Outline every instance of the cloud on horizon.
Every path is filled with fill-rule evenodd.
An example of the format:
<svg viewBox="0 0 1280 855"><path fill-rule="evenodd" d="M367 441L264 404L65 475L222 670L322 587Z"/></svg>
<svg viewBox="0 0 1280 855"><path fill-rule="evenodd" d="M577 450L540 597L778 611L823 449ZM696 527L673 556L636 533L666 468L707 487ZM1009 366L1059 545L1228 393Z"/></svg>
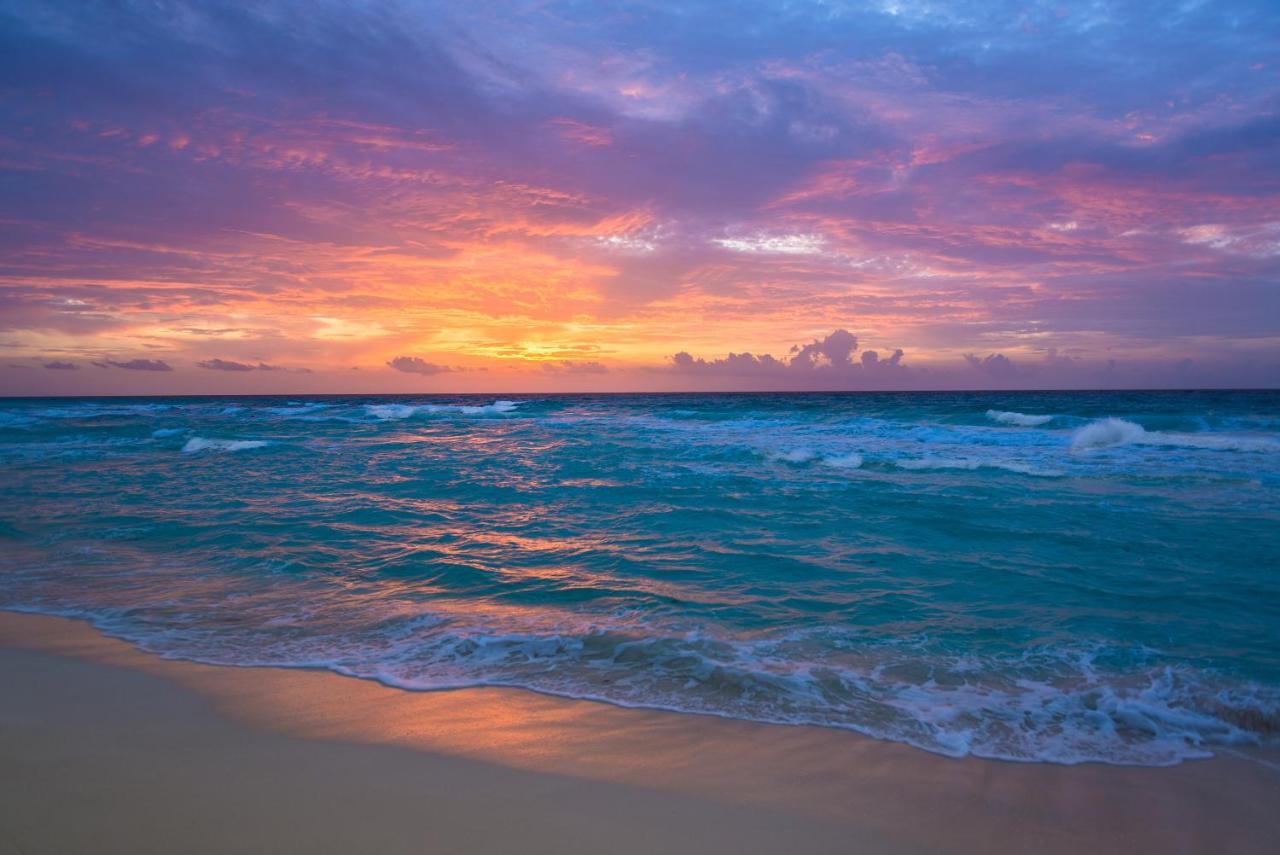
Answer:
<svg viewBox="0 0 1280 855"><path fill-rule="evenodd" d="M390 360L386 364L396 371L427 376L456 371L453 367L429 362L417 357L401 356Z"/></svg>
<svg viewBox="0 0 1280 855"><path fill-rule="evenodd" d="M163 360L156 360L139 358L125 361L108 360L91 362L95 366L101 368L115 368L135 371L170 372L174 369Z"/></svg>
<svg viewBox="0 0 1280 855"><path fill-rule="evenodd" d="M727 376L775 380L859 383L870 382L881 385L896 377L901 381L910 369L902 361L904 354L899 348L887 359L880 359L878 351L867 350L855 358L858 348L858 337L844 329L838 329L824 337L790 348L790 357L779 359L769 354L757 355L747 352L728 354L724 357L711 359L697 358L684 350L672 356L669 370L677 373L710 376Z"/></svg>
<svg viewBox="0 0 1280 855"><path fill-rule="evenodd" d="M259 362L257 364L245 363L217 358L196 362L197 367L208 370L212 370L232 372L265 371L283 371L282 367Z"/></svg>

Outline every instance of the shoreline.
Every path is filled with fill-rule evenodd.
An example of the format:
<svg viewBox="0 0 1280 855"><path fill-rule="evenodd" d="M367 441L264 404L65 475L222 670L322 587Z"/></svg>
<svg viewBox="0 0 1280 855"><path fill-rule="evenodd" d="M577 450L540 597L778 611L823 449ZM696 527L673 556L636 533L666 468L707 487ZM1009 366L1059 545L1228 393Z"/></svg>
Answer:
<svg viewBox="0 0 1280 855"><path fill-rule="evenodd" d="M1280 835L1280 770L1271 751L1239 752L1170 767L1065 766L947 757L830 728L766 724L565 699L520 689L486 688L414 692L320 670L213 666L159 658L72 619L0 611L0 716L5 769L0 827L20 853L77 850L54 841L77 830L111 846L94 851L165 852L176 840L153 838L157 798L211 835L208 851L266 851L304 845L315 851L350 851L352 833L384 835L392 852L395 840L414 841L405 851L422 851L424 830L449 828L454 843L427 851L695 851L1036 852L1265 852ZM256 817L250 828L222 828L219 812L202 803L249 793L264 779L279 783L235 811ZM358 801L370 786L387 800L350 816L303 809L325 800ZM503 836L501 817L514 818L522 833ZM56 768L44 762L48 752L65 752Z"/></svg>

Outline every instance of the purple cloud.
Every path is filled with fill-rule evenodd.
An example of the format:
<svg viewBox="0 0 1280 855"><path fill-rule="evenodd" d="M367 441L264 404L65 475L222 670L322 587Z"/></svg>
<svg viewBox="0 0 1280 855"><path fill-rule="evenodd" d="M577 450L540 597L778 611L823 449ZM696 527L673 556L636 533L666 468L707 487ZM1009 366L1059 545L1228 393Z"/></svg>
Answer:
<svg viewBox="0 0 1280 855"><path fill-rule="evenodd" d="M233 372L264 371L280 371L285 369L281 367L260 362L256 365L217 358L196 362L197 367L210 370Z"/></svg>
<svg viewBox="0 0 1280 855"><path fill-rule="evenodd" d="M789 359L780 359L768 354L730 353L724 357L712 359L695 358L686 351L673 355L670 369L677 373L700 375L717 375L797 382L802 385L807 382L872 382L879 385L892 376L902 379L908 367L902 363L903 351L899 349L888 359L881 360L877 351L865 351L859 359L854 358L858 348L857 336L844 329L837 329L825 337L791 347Z"/></svg>
<svg viewBox="0 0 1280 855"><path fill-rule="evenodd" d="M393 369L401 372L428 376L455 371L453 367L428 362L419 357L399 356L385 363Z"/></svg>
<svg viewBox="0 0 1280 855"><path fill-rule="evenodd" d="M980 373L994 378L1007 379L1016 376L1019 372L1019 367L1013 360L1001 353L994 353L981 358L973 354L965 354L964 358L966 363Z"/></svg>
<svg viewBox="0 0 1280 855"><path fill-rule="evenodd" d="M70 362L54 360L46 363L45 362L43 367L50 370L78 370L79 366L74 363Z"/></svg>
<svg viewBox="0 0 1280 855"><path fill-rule="evenodd" d="M91 362L96 366L102 368L116 368L135 371L168 372L174 369L164 361L141 358L131 360L123 361L108 360Z"/></svg>

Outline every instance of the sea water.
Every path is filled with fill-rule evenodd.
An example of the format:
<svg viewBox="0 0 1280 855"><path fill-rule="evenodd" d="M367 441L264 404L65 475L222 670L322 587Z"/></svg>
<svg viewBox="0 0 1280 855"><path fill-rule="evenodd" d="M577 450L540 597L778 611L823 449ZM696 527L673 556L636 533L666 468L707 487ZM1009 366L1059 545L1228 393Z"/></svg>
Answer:
<svg viewBox="0 0 1280 855"><path fill-rule="evenodd" d="M1045 393L69 399L0 401L0 607L79 617L159 655L215 663L323 668L414 690L499 684L631 706L841 728L942 753L1027 761L1165 764L1274 740L1280 721L1280 394L1271 392Z"/></svg>

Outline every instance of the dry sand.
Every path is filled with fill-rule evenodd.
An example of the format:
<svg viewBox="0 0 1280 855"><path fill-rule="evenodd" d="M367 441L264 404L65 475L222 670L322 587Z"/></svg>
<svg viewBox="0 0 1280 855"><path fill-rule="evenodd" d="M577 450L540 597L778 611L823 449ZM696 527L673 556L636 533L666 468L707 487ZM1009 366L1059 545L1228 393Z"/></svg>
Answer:
<svg viewBox="0 0 1280 855"><path fill-rule="evenodd" d="M1239 752L1162 769L1086 765L1073 767L951 759L830 729L774 726L557 699L519 690L483 689L425 693L404 691L319 671L220 667L162 660L73 621L0 612L0 853L531 853L1083 852L1100 853L1274 852L1280 837L1280 759L1274 751Z"/></svg>

